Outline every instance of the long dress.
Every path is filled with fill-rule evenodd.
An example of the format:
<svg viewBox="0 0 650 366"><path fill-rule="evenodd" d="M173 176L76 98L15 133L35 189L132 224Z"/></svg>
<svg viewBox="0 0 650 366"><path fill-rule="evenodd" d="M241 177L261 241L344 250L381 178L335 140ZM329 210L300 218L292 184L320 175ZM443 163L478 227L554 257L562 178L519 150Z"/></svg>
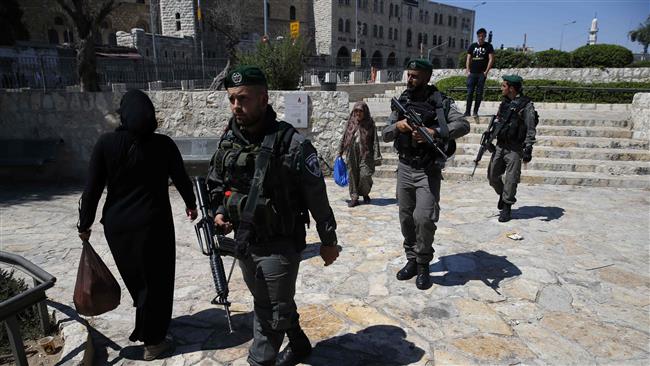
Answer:
<svg viewBox="0 0 650 366"><path fill-rule="evenodd" d="M373 124L371 133L373 137L373 141L372 146L368 148L368 153L366 157L362 159L360 143L361 144L358 129L355 133L354 139L346 151L345 150L348 172L349 191L351 199L355 200L364 196L368 196L372 188L373 183L372 176L374 174L376 165L381 162L381 157L379 147L379 141L377 136L376 129Z"/></svg>
<svg viewBox="0 0 650 366"><path fill-rule="evenodd" d="M171 319L175 272L175 239L169 192L168 178L170 177L183 199L187 208L197 208L191 182L185 170L180 152L172 139L167 136L153 133L137 137L125 129L102 135L96 143L91 157L88 182L80 201L78 228L80 232L88 230L94 221L98 202L106 185L107 195L100 222L104 225L105 236L121 276L133 300L136 311L135 328L130 336L131 341L142 341L146 344L156 344L164 340Z"/></svg>

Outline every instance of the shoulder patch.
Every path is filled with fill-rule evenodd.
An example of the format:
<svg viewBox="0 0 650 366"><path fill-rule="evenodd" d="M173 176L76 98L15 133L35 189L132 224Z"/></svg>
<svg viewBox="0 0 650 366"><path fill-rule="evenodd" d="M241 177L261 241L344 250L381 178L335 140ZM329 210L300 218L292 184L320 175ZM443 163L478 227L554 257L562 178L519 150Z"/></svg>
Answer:
<svg viewBox="0 0 650 366"><path fill-rule="evenodd" d="M311 153L304 161L305 168L309 171L309 173L318 178L322 177L322 172L319 163L318 158L316 153Z"/></svg>

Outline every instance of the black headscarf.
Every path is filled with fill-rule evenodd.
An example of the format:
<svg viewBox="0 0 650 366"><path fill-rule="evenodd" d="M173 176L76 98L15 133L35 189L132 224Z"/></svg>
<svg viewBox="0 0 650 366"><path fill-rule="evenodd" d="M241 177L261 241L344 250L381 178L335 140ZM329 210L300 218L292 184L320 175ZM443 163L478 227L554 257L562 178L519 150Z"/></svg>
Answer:
<svg viewBox="0 0 650 366"><path fill-rule="evenodd" d="M115 131L128 131L136 140L140 140L152 135L157 127L157 122L155 116L155 109L149 97L143 92L134 88L123 95L118 112L120 115L121 124Z"/></svg>

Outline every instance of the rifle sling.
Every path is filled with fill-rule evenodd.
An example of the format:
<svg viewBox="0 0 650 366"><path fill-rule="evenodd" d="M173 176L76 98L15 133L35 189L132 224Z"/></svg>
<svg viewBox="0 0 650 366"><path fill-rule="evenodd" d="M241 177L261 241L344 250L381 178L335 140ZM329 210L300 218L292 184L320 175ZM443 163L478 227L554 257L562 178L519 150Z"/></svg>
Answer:
<svg viewBox="0 0 650 366"><path fill-rule="evenodd" d="M253 217L264 179L269 163L270 158L272 154L275 141L278 131L265 136L261 146L261 150L255 162L255 171L244 209L243 208L242 216Z"/></svg>
<svg viewBox="0 0 650 366"><path fill-rule="evenodd" d="M513 113L515 112L519 113L526 106L530 100L526 100L520 107L518 104L513 107L509 108L505 121L503 123L499 123L495 130L495 131L492 137L491 135L490 142L495 138L498 138L500 132L502 128L509 124L511 118Z"/></svg>

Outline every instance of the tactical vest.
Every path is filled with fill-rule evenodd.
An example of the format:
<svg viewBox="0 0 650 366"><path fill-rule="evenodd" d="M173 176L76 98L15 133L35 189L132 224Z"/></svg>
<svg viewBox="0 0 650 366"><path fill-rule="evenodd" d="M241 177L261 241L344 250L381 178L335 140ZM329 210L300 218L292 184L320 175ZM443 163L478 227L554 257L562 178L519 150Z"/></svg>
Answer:
<svg viewBox="0 0 650 366"><path fill-rule="evenodd" d="M394 142L394 146L398 151L401 158L412 163L416 161L416 168L424 167L432 163L436 162L439 168L443 168L445 162L440 160L440 158L430 147L425 144L418 144L414 142L410 134L399 133L396 137ZM429 128L434 128L439 127L435 109L435 103L433 93L439 93L438 89L434 89L424 101L417 102L410 100L405 92L400 96L399 100L406 108L410 108L416 113L420 115L425 126ZM441 96L444 114L448 122L448 114L453 101L443 95ZM445 149L448 156L451 156L455 151L456 145L454 140L450 140Z"/></svg>
<svg viewBox="0 0 650 366"><path fill-rule="evenodd" d="M508 103L504 101L500 105L498 114L500 118L506 118L509 114L509 110L513 108L513 110L508 121L504 121L505 124L497 137L497 142L503 144L519 147L525 140L527 132L527 126L521 112L531 100L531 99L525 96L521 96Z"/></svg>
<svg viewBox="0 0 650 366"><path fill-rule="evenodd" d="M305 209L301 207L299 187L297 185L297 162L299 157L289 151L293 134L297 132L294 127L285 122L279 122L278 129L272 153L254 214L255 232L257 239L263 241L280 236L293 236L296 232L296 225L305 223ZM223 204L226 209L230 221L237 227L248 197L252 180L255 173L255 162L261 150L261 143L255 144L248 144L236 137L234 133L228 131L221 140L213 162L217 173L222 177L224 185Z"/></svg>

